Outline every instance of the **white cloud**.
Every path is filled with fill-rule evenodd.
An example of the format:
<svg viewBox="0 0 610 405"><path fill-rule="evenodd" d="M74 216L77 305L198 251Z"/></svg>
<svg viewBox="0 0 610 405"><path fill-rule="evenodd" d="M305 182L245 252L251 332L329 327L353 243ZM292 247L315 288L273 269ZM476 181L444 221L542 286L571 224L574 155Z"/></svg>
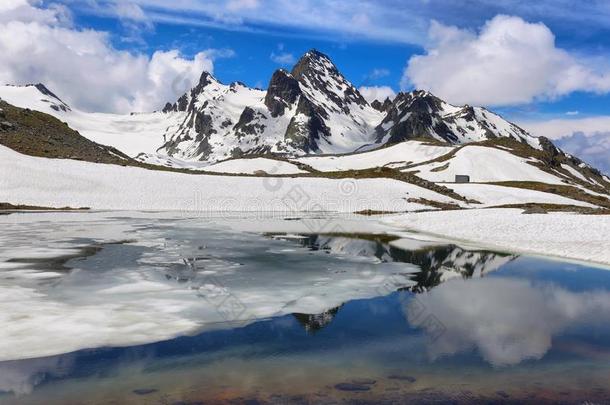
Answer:
<svg viewBox="0 0 610 405"><path fill-rule="evenodd" d="M3 0L0 4L0 23L4 23L22 21L33 22L33 21L45 24L58 24L71 25L71 14L68 8L62 5L52 4L46 9L39 8L31 6L29 0ZM31 2L38 3L33 0Z"/></svg>
<svg viewBox="0 0 610 405"><path fill-rule="evenodd" d="M151 56L117 50L111 45L107 34L99 31L74 29L69 21L63 8L40 8L21 1L12 0L16 7L6 7L0 11L0 82L14 84L42 82L73 106L92 111L113 111L117 112L148 111L159 108L167 101L173 101L180 95L176 93L176 83L196 82L203 70L212 71L214 57L225 56L231 53L208 50L200 52L191 59L184 58L178 50L158 51ZM184 90L182 85L177 87Z"/></svg>
<svg viewBox="0 0 610 405"><path fill-rule="evenodd" d="M153 21L196 26L205 26L233 30L241 30L261 32L285 33L284 28L294 28L298 31L297 36L313 37L341 41L364 37L403 43L419 43L423 40L428 18L412 12L397 12L397 5L388 5L369 0L355 0L347 2L320 0L295 1L287 0L190 0L168 1L164 0L131 0L142 8ZM55 0L65 2L75 2L74 7L82 11L95 14L108 15L113 14L107 10L112 0L96 0L105 9L96 9L84 2L77 2L73 0ZM398 8L409 9L417 9L409 5L399 4Z"/></svg>
<svg viewBox="0 0 610 405"><path fill-rule="evenodd" d="M610 174L610 116L596 116L598 117L576 118L564 118L534 122L530 121L520 122L519 125L536 136L544 136L548 138L553 139L556 145L567 152L572 154L585 161L606 174Z"/></svg>
<svg viewBox="0 0 610 405"><path fill-rule="evenodd" d="M580 132L586 135L593 135L597 133L603 133L610 132L610 116L595 116L597 117L579 118L564 118L541 121L526 121L518 122L518 125L530 132L536 136L544 136L550 139L557 139L572 135L573 133Z"/></svg>
<svg viewBox="0 0 610 405"><path fill-rule="evenodd" d="M387 98L393 99L396 94L392 88L388 86L363 86L358 89L362 95L368 102L372 102L375 100L383 101Z"/></svg>
<svg viewBox="0 0 610 405"><path fill-rule="evenodd" d="M142 22L148 22L149 20L141 7L135 3L124 0L117 0L114 6L114 10L116 14L119 18L124 19L132 20Z"/></svg>
<svg viewBox="0 0 610 405"><path fill-rule="evenodd" d="M259 3L258 0L229 0L227 3L227 9L232 11L236 11L244 9L254 9L259 7Z"/></svg>
<svg viewBox="0 0 610 405"><path fill-rule="evenodd" d="M355 37L403 43L424 44L430 19L440 15L447 24L465 26L499 13L520 15L534 21L545 20L561 27L573 37L588 39L595 33L604 34L610 26L610 10L605 2L599 1L537 0L534 7L529 1L501 0L470 0L466 2L451 0L421 0L417 1L383 0L354 0L348 1L326 0L175 0L129 0L141 6L152 20L195 26L206 26L224 29L283 33L285 28L296 28L294 35L335 40L340 43ZM80 10L91 11L90 3L108 4L115 0L52 0L56 2L69 3Z"/></svg>
<svg viewBox="0 0 610 405"><path fill-rule="evenodd" d="M610 131L605 133L598 133L588 136L580 132L575 133L571 135L555 141L556 145L567 152L572 154L585 161L606 174L610 176Z"/></svg>
<svg viewBox="0 0 610 405"><path fill-rule="evenodd" d="M579 114L579 111L567 111L565 114L569 116L575 116Z"/></svg>
<svg viewBox="0 0 610 405"><path fill-rule="evenodd" d="M508 105L528 103L537 99L558 97L578 90L599 93L610 92L610 71L597 72L575 56L555 46L555 37L548 27L541 23L529 23L518 17L499 15L486 23L478 33L447 26L434 22L429 31L429 42L426 48L426 54L411 57L404 72L402 86L406 88L412 86L430 91L451 102L460 104L464 103L480 105Z"/></svg>
<svg viewBox="0 0 610 405"><path fill-rule="evenodd" d="M272 52L270 56L270 59L277 64L285 66L295 64L296 60L295 56L291 53L283 52L278 53Z"/></svg>

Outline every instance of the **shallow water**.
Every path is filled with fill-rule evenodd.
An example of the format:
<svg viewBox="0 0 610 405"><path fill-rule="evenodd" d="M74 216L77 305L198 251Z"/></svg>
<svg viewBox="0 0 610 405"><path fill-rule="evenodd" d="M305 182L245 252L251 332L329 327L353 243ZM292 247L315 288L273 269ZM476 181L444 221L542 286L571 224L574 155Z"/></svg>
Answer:
<svg viewBox="0 0 610 405"><path fill-rule="evenodd" d="M88 403L407 403L605 403L610 402L610 272L604 269L461 246L383 226L370 217L348 217L313 214L298 219L240 214L191 218L178 213L95 213L11 214L0 219L0 403L33 404Z"/></svg>

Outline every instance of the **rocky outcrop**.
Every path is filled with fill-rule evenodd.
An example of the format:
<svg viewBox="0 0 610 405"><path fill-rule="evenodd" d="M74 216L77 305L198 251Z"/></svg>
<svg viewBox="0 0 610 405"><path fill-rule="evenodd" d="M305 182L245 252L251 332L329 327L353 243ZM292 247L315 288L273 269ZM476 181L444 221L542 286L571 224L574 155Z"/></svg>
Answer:
<svg viewBox="0 0 610 405"><path fill-rule="evenodd" d="M371 106L378 111L383 112L388 112L390 108L392 105L392 99L391 101L389 97L382 102L378 100L373 100L375 101L371 102Z"/></svg>
<svg viewBox="0 0 610 405"><path fill-rule="evenodd" d="M289 73L282 69L275 71L272 77L264 100L264 103L270 111L271 116L275 118L284 114L286 109L293 105L302 94L298 81Z"/></svg>
<svg viewBox="0 0 610 405"><path fill-rule="evenodd" d="M385 106L386 116L376 128L377 142L382 143L393 144L416 138L430 138L454 144L486 140L501 137L509 137L525 143L537 144L536 139L522 129L504 120L499 116L481 107L463 106L453 106L426 91L414 91L406 93L399 93L390 106Z"/></svg>

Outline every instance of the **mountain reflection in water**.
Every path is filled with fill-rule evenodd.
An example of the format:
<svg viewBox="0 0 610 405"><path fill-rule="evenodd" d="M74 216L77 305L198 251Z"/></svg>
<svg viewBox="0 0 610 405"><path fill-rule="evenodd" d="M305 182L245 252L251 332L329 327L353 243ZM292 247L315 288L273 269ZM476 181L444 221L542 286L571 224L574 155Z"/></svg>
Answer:
<svg viewBox="0 0 610 405"><path fill-rule="evenodd" d="M384 234L233 233L221 227L191 223L178 227L168 222L150 225L148 219L137 223L125 244L90 235L98 250L63 263L66 271L47 270L45 259L30 260L22 250L17 261L5 261L1 275L6 323L0 343L5 358L52 347L58 353L0 362L0 404L50 404L77 403L86 397L89 403L195 403L208 400L214 403L354 403L448 402L457 403L561 403L604 402L608 397L607 380L610 364L610 272L586 266L511 255L436 241L424 241ZM54 234L43 223L32 242L53 250ZM62 258L81 248L89 239L58 240ZM20 339L20 333L34 324L37 332ZM133 229L130 219L120 218L122 229ZM50 264L59 260L44 250ZM26 238L27 224L16 230ZM137 336L143 343L121 340ZM22 272L27 263L33 263L31 272ZM78 225L81 232L90 233L89 227ZM20 287L20 274L28 276ZM73 233L69 223L61 226ZM73 334L63 334L72 325Z"/></svg>

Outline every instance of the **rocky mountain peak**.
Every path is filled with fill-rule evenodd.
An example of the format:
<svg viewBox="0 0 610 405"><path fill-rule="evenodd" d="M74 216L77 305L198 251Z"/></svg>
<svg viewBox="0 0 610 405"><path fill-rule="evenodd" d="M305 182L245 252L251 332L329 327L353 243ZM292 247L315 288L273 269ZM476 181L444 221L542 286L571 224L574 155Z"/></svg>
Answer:
<svg viewBox="0 0 610 405"><path fill-rule="evenodd" d="M441 111L443 108L443 100L435 96L430 92L421 90L416 90L411 92L402 92L397 95L393 103L396 109L408 109L412 111L425 112L429 113Z"/></svg>
<svg viewBox="0 0 610 405"><path fill-rule="evenodd" d="M379 100L375 100L371 103L370 104L373 108L380 112L387 112L392 105L392 101L389 97L385 97L387 98L382 102Z"/></svg>
<svg viewBox="0 0 610 405"><path fill-rule="evenodd" d="M35 84L29 84L24 87L32 87L36 88L39 93L40 93L47 98L42 100L47 102L53 110L66 112L71 110L70 106L61 99L47 87L41 83Z"/></svg>
<svg viewBox="0 0 610 405"><path fill-rule="evenodd" d="M535 147L540 147L538 140L519 127L506 121L499 116L483 108L466 105L462 106L454 106L427 91L417 90L410 92L402 92L397 95L391 106L387 108L387 114L376 130L378 143L396 143L415 138L427 137L454 144L471 142L502 137L512 138Z"/></svg>
<svg viewBox="0 0 610 405"><path fill-rule="evenodd" d="M285 109L294 103L302 93L298 81L289 73L282 69L280 69L275 71L270 81L264 102L273 117L277 117L284 114Z"/></svg>
<svg viewBox="0 0 610 405"><path fill-rule="evenodd" d="M328 56L314 49L312 49L303 55L293 68L291 74L301 85L302 89L309 97L311 101L326 105L333 112L348 114L350 113L350 104L354 104L358 106L368 106L367 102L354 86L343 76L335 65Z"/></svg>
<svg viewBox="0 0 610 405"><path fill-rule="evenodd" d="M203 88L204 87L214 82L217 82L213 75L206 71L203 71L200 77L197 87Z"/></svg>
<svg viewBox="0 0 610 405"><path fill-rule="evenodd" d="M321 74L340 75L339 71L328 56L314 49L312 49L304 54L295 65L292 70L291 73L293 77L300 81L305 77L311 76L314 74Z"/></svg>
<svg viewBox="0 0 610 405"><path fill-rule="evenodd" d="M183 112L194 108L194 103L197 99L199 95L212 85L220 86L221 84L212 74L206 71L203 71L196 86L184 94L174 103L166 103L162 111L164 113L181 111Z"/></svg>
<svg viewBox="0 0 610 405"><path fill-rule="evenodd" d="M538 140L499 116L479 107L451 105L428 91L420 90L399 93L394 99L377 100L369 104L358 91L340 72L328 56L316 50L310 50L301 57L291 71L280 69L275 71L270 79L267 90L253 89L239 82L223 85L208 72L203 72L197 85L172 104L167 104L162 111L186 113L175 117L180 122L166 134L167 143L161 148L168 154L188 159L214 160L252 153L346 153L376 143L383 144L396 143L415 138L426 137L455 144L480 141L500 137L510 137L540 148Z"/></svg>

